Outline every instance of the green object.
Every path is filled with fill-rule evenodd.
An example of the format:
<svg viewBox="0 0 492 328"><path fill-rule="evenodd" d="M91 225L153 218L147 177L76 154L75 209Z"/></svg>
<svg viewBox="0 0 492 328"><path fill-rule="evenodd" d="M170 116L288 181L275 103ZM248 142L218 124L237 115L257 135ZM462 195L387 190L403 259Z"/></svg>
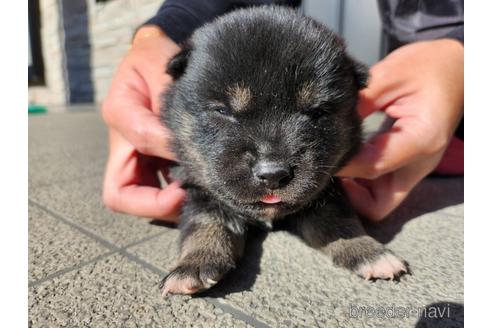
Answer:
<svg viewBox="0 0 492 328"><path fill-rule="evenodd" d="M34 105L30 104L28 107L28 113L31 114L42 114L47 112L47 108L41 105Z"/></svg>

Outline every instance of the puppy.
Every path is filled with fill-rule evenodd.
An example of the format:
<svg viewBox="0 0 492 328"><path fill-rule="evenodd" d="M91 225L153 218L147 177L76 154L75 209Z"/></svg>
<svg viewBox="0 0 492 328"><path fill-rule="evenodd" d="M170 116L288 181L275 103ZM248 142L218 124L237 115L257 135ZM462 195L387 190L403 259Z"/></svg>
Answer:
<svg viewBox="0 0 492 328"><path fill-rule="evenodd" d="M343 41L321 24L290 9L279 7L258 7L234 11L197 30L182 51L169 63L167 71L175 81L164 97L165 106L162 111L162 121L174 134L174 149L181 165L174 177L180 180L187 191L187 197L182 209L180 225L181 233L179 262L161 282L162 294L191 294L205 290L216 284L227 272L234 268L243 253L248 225L257 224L269 227L277 220L287 220L295 233L309 245L330 256L335 264L346 268L367 279L392 279L406 272L406 264L380 243L367 235L345 196L338 180L334 175L358 149L361 143L361 122L355 108L359 90L366 85L367 69L346 54Z"/></svg>

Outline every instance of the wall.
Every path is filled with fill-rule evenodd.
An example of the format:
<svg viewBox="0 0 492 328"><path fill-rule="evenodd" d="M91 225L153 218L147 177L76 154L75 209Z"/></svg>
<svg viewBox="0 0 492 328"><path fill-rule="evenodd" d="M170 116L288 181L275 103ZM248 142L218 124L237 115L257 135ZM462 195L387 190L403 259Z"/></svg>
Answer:
<svg viewBox="0 0 492 328"><path fill-rule="evenodd" d="M112 0L105 2L97 2L93 0L40 0L41 22L41 41L45 70L46 86L34 87L29 87L29 101L49 106L51 110L55 110L60 106L70 103L101 103L107 93L113 75L119 63L129 48L132 36L136 28L155 13L163 0Z"/></svg>
<svg viewBox="0 0 492 328"><path fill-rule="evenodd" d="M343 37L346 41L348 50L354 57L367 64L372 65L380 59L381 37L382 27L379 15L377 0L303 0L303 11L308 15L314 18L324 24Z"/></svg>
<svg viewBox="0 0 492 328"><path fill-rule="evenodd" d="M63 44L62 40L63 36L59 11L58 0L40 0L41 37L41 41L44 64L46 86L29 87L29 103L34 102L49 105L59 105L66 103L66 95L64 71L64 63Z"/></svg>
<svg viewBox="0 0 492 328"><path fill-rule="evenodd" d="M44 58L46 87L29 87L29 101L49 105L51 109L70 103L101 103L106 95L113 75L119 63L129 48L131 39L136 28L155 13L163 0L111 0L104 2L96 2L96 0L39 0L41 13L41 34L42 50ZM367 64L372 64L379 59L381 29L376 0L365 1L355 0L304 0L303 11L324 23L342 35L347 41L349 52Z"/></svg>
<svg viewBox="0 0 492 328"><path fill-rule="evenodd" d="M162 4L162 0L115 0L104 3L96 3L95 0L89 0L89 32L92 50L92 57L91 61L92 65L92 79L94 87L94 101L99 104L104 98L107 93L113 75L119 63L130 47L130 43L136 28L149 18L154 15L158 8Z"/></svg>
<svg viewBox="0 0 492 328"><path fill-rule="evenodd" d="M382 25L376 0L344 0L343 25L343 36L347 41L347 48L349 52L362 61L369 65L376 63L380 58L381 53L382 31Z"/></svg>

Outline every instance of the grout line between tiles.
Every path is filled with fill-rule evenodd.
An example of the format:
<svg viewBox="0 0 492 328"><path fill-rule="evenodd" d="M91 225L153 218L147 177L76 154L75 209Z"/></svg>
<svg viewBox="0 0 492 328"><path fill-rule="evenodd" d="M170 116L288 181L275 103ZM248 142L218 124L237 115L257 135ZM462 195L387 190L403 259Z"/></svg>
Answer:
<svg viewBox="0 0 492 328"><path fill-rule="evenodd" d="M34 287L39 285L45 282L53 279L70 272L81 268L87 265L98 261L113 254L118 253L115 251L110 251L97 256L89 260L82 262L77 265L57 271L44 277L37 280L28 282L28 287Z"/></svg>
<svg viewBox="0 0 492 328"><path fill-rule="evenodd" d="M36 201L29 198L28 203L36 206L49 214L55 218L61 221L82 233L86 235L95 240L104 246L114 251L118 251L121 247L118 246L110 242L89 230L81 225L77 224L42 205Z"/></svg>
<svg viewBox="0 0 492 328"><path fill-rule="evenodd" d="M165 234L168 232L163 232L161 233L155 234L144 238L135 242L133 242L124 246L119 250L112 250L109 252L104 253L86 261L84 261L74 266L57 271L42 278L37 280L28 282L28 287L34 287L46 281L50 280L67 273L74 271L94 262L96 262L104 258L117 253L121 253L121 250L125 249L125 250L136 245L140 244Z"/></svg>
<svg viewBox="0 0 492 328"><path fill-rule="evenodd" d="M158 235L149 236L139 241L120 247L110 242L79 224L75 223L59 214L31 199L29 199L29 204L34 205L59 220L100 243L112 251L82 263L86 265L113 254L118 253L124 256L128 259L157 274L163 277L167 274L165 271L147 262L136 255L128 252L127 248L141 243L151 239L157 237ZM266 328L270 326L263 322L232 306L222 302L217 299L208 297L201 298L237 319L257 328ZM61 270L51 275L29 284L29 288L53 278L79 268L84 265L79 265L65 270ZM166 233L160 233L159 235L161 235Z"/></svg>

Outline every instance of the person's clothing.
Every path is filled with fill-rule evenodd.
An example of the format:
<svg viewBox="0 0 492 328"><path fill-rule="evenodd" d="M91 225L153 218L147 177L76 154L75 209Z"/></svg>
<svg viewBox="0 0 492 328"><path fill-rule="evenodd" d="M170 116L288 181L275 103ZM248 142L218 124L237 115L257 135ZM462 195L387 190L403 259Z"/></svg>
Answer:
<svg viewBox="0 0 492 328"><path fill-rule="evenodd" d="M464 0L420 0L416 1L400 0L378 0L379 8L383 26L384 36L383 40L385 53L388 53L397 48L403 45L417 41L430 40L444 38L452 38L464 43Z"/></svg>
<svg viewBox="0 0 492 328"><path fill-rule="evenodd" d="M457 39L464 43L464 0L378 0L385 38L387 53L402 45L417 41L435 39L447 37ZM153 24L162 28L170 38L177 43L181 43L191 36L195 29L221 15L238 8L250 6L273 4L293 6L298 6L302 0L166 0L155 15L144 24Z"/></svg>
<svg viewBox="0 0 492 328"><path fill-rule="evenodd" d="M431 40L443 38L452 38L464 43L464 0L378 0L379 8L383 26L383 53L387 54L403 45L418 41ZM460 122L455 132L455 136L464 141L464 117Z"/></svg>
<svg viewBox="0 0 492 328"><path fill-rule="evenodd" d="M235 9L252 6L273 4L290 6L294 7L299 5L302 0L166 0L160 8L155 16L149 20L144 24L151 24L159 26L173 41L179 44L185 41L190 37L194 30L217 17Z"/></svg>

